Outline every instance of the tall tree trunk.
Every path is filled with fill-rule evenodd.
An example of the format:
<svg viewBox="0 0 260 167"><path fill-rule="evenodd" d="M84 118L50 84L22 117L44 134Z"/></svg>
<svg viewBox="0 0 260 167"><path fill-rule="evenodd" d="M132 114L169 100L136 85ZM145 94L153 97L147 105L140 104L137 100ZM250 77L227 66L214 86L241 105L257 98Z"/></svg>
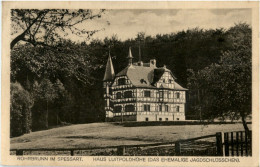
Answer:
<svg viewBox="0 0 260 167"><path fill-rule="evenodd" d="M56 114L56 125L60 124L59 123L59 117L57 112Z"/></svg>
<svg viewBox="0 0 260 167"><path fill-rule="evenodd" d="M245 117L244 115L241 116L242 120L243 126L246 132L249 132L249 129L246 122Z"/></svg>
<svg viewBox="0 0 260 167"><path fill-rule="evenodd" d="M48 99L47 101L47 107L46 120L46 127L48 130Z"/></svg>

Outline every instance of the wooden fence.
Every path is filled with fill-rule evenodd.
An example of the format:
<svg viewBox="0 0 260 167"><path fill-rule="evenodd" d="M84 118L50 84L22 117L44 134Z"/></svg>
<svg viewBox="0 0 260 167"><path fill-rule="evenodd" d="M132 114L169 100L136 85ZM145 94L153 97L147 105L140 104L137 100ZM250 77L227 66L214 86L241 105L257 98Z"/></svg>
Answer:
<svg viewBox="0 0 260 167"><path fill-rule="evenodd" d="M185 156L245 156L252 156L252 135L251 131L248 133L241 131L237 132L220 132L213 135L210 135L172 142L150 144L130 145L111 146L105 147L86 148L48 149L11 149L10 151L16 152L14 154L20 156L25 154L25 152L29 153L34 152L65 152L70 155L73 156L80 151L88 150L92 152L92 150L110 150L110 154L93 154L96 155L116 155L120 156L133 155L139 155L134 153L130 153L128 152L134 149L139 150L143 150L140 148L150 148L153 153L155 152L155 148L160 149L167 148L166 153L167 154L159 152L151 155L162 155ZM208 141L209 138L211 138L211 142ZM142 153L140 153L140 155L145 155ZM144 154L149 155L151 154Z"/></svg>
<svg viewBox="0 0 260 167"><path fill-rule="evenodd" d="M220 156L252 156L252 131L247 132L245 131L239 131L235 132L227 132L223 133L223 132L216 133L216 139L217 155Z"/></svg>

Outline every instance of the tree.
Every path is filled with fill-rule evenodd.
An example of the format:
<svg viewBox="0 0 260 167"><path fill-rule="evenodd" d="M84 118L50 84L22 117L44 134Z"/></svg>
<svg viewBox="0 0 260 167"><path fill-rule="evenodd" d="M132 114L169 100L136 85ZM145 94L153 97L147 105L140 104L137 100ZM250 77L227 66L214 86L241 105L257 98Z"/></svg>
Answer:
<svg viewBox="0 0 260 167"><path fill-rule="evenodd" d="M63 112L63 113L67 112L70 101L69 97L70 97L68 93L64 87L63 83L58 79L57 79L55 83L53 85L54 88L57 96L56 99L58 99L54 101L55 111L56 121L56 125L58 125L63 122L60 118L60 115L65 115L61 113Z"/></svg>
<svg viewBox="0 0 260 167"><path fill-rule="evenodd" d="M78 25L86 21L101 17L105 10L103 9L98 11L88 10L79 9L81 10L56 9L46 9L42 10L34 9L12 9L11 13L12 29L12 35L17 35L11 42L10 46L11 50L19 41L21 41L32 44L34 46L38 45L47 46L52 46L62 38L68 36L69 34L73 34L82 37L88 38L92 36L96 32L100 30L88 30Z"/></svg>
<svg viewBox="0 0 260 167"><path fill-rule="evenodd" d="M16 82L17 83L11 83L11 101L10 114L10 118L11 134L10 132L11 137L13 137L21 135L25 133L29 133L31 130L31 109L33 105L33 100L28 92L25 90L23 88L20 84Z"/></svg>
<svg viewBox="0 0 260 167"><path fill-rule="evenodd" d="M252 90L251 81L252 77L251 58L252 53L251 48L251 29L248 25L244 24L239 24L227 31L229 42L232 47L227 51L223 52L221 58L218 63L214 63L207 67L197 72L190 71L189 83L188 85L191 90L195 91L197 96L198 102L197 106L203 111L204 118L211 119L220 117L224 119L228 117L232 120L235 119L241 118L245 130L249 131L246 121L247 116L251 114L251 110Z"/></svg>
<svg viewBox="0 0 260 167"><path fill-rule="evenodd" d="M47 47L43 46L32 46L28 44L26 45L19 45L11 51L11 79L13 82L18 81L23 85L27 79L31 81L36 80L40 80L43 78L48 78L53 82L57 79L63 80L68 79L74 78L79 81L85 84L91 84L92 80L96 78L90 76L90 72L94 70L97 67L92 63L93 59L89 55L88 47L83 45L77 44L69 40L61 40L56 47L51 49ZM94 59L96 57L93 55Z"/></svg>
<svg viewBox="0 0 260 167"><path fill-rule="evenodd" d="M33 92L34 98L42 104L43 103L45 103L46 108L45 106L45 110L46 109L44 116L45 114L45 128L48 128L49 126L49 107L50 103L53 103L54 99L56 99L58 95L56 90L55 90L54 86L51 82L51 81L47 79L43 79L39 85L36 81L34 84L33 87ZM43 105L39 107L43 107L45 105Z"/></svg>

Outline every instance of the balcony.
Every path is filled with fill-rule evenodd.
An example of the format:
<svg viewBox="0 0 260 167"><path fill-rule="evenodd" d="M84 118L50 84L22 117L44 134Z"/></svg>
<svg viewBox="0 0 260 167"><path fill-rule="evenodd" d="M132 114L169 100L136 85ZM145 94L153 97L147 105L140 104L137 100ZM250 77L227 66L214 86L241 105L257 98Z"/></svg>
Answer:
<svg viewBox="0 0 260 167"><path fill-rule="evenodd" d="M112 98L112 95L108 94L109 95L105 94L104 93L104 98Z"/></svg>
<svg viewBox="0 0 260 167"><path fill-rule="evenodd" d="M137 115L137 112L120 112L118 113L113 113L114 116L121 116L124 115L122 116L131 115Z"/></svg>
<svg viewBox="0 0 260 167"><path fill-rule="evenodd" d="M132 102L136 102L136 98L134 97L130 98L126 98L116 99L113 100L114 103L119 103Z"/></svg>
<svg viewBox="0 0 260 167"><path fill-rule="evenodd" d="M175 114L172 112L164 112L150 111L141 111L137 112L137 115L164 115L171 116Z"/></svg>

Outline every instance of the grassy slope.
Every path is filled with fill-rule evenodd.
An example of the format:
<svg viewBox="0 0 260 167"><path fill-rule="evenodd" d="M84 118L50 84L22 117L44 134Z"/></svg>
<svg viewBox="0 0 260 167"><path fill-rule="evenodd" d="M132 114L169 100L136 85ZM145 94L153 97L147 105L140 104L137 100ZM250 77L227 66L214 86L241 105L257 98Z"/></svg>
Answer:
<svg viewBox="0 0 260 167"><path fill-rule="evenodd" d="M11 148L83 148L90 147L109 146L127 144L139 144L161 142L175 141L179 139L183 139L197 137L205 135L215 134L217 132L224 131L236 131L243 130L242 124L234 124L212 125L199 125L167 126L155 126L133 127L127 127L117 126L113 124L109 123L94 123L90 124L86 124L74 125L47 130L35 132L11 139Z"/></svg>

